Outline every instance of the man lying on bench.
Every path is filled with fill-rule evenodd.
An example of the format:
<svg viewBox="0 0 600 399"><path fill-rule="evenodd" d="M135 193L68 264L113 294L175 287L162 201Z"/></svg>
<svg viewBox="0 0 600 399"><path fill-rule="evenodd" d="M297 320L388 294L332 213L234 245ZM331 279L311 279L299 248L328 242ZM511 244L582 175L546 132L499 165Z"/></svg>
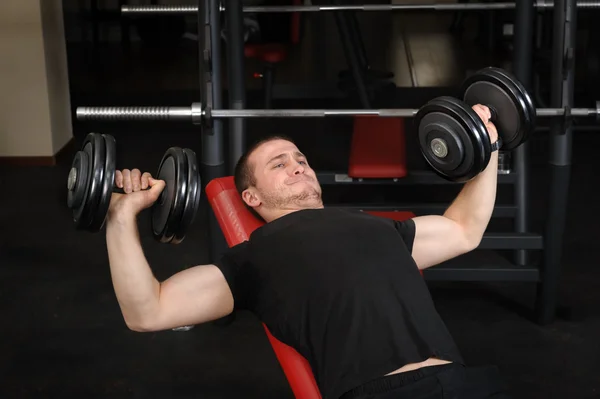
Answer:
<svg viewBox="0 0 600 399"><path fill-rule="evenodd" d="M213 265L195 266L180 272L161 283L155 278L142 250L136 224L136 215L156 201L165 184L138 170L117 172L116 183L129 194L113 194L107 221L107 244L114 288L125 320L129 328L136 331L155 331L202 323L222 318L239 308L253 311L276 337L304 356L310 365L323 398L507 398L496 367L466 367L454 341L436 310L420 271L472 250L479 245L490 219L495 204L497 177L497 152L493 153L488 168L466 184L443 216L421 216L402 221L383 218L358 211L323 206L320 185L306 158L291 140L275 137L257 143L240 159L235 172L235 183L243 202L266 222L253 232L250 239L232 247ZM498 138L487 107L473 106L486 125L493 144Z"/></svg>

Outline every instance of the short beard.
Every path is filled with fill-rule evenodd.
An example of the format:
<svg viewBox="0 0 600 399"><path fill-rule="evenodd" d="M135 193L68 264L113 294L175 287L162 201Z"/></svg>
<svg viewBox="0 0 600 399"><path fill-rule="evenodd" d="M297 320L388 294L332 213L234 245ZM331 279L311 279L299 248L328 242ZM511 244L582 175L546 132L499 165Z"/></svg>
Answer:
<svg viewBox="0 0 600 399"><path fill-rule="evenodd" d="M294 205L301 205L310 200L316 200L320 203L321 199L321 195L315 188L310 190L302 191L301 193L284 196L274 194L265 192L260 193L265 208L274 209L286 209Z"/></svg>

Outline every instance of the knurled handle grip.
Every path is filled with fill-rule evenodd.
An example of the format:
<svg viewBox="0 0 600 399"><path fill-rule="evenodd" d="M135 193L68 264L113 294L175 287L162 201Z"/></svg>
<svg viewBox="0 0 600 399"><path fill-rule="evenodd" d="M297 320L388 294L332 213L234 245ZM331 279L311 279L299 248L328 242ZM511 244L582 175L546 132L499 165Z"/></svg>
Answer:
<svg viewBox="0 0 600 399"><path fill-rule="evenodd" d="M188 107L171 107L133 106L131 107L81 107L77 108L77 119L84 121L90 120L99 121L192 121L192 108Z"/></svg>

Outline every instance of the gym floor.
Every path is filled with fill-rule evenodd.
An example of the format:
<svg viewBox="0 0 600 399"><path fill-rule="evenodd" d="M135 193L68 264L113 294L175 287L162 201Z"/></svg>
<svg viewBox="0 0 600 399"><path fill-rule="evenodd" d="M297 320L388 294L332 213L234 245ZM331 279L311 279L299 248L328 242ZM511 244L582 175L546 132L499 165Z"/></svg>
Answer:
<svg viewBox="0 0 600 399"><path fill-rule="evenodd" d="M292 398L292 394L257 318L241 312L230 326L202 325L185 332L134 333L125 328L112 288L103 233L93 234L75 231L66 204L65 183L72 152L55 167L1 166L0 177L5 192L0 209L0 313L3 317L0 364L0 398L108 397L113 398ZM587 197L595 180L596 154L600 141L596 132L576 132L573 143L573 164L564 240L563 267L559 294L561 305L571 309L549 326L538 326L530 320L536 285L529 283L430 283L431 291L439 311L454 336L468 364L498 364L516 398L600 398L600 349L597 343L600 332L600 272L596 248L600 218L592 200ZM127 54L117 46L106 45L96 51L97 63L90 63L90 50L80 44L69 46L73 106L100 104L191 104L197 84L191 47L167 54L134 48ZM108 133L117 137L118 167L155 171L162 155L169 146L191 147L200 153L198 132L188 124L107 124L74 122L76 148L89 131ZM272 132L284 132L296 138L316 169L345 168L350 128L349 121L301 120L249 120L247 124L249 139ZM147 215L140 216L140 235L148 259L158 279L164 279L181 269L208 261L206 218L202 213L180 246L166 246L153 241ZM539 133L528 143L530 159L529 182L531 231L543 231L548 200L547 134ZM401 199L414 195L429 203L441 198L436 189L374 188L351 190L325 186L326 202L350 201L361 196ZM416 72L432 86L451 82L468 67L477 67L480 60L458 66L452 74L437 62L433 67L423 59ZM420 106L421 100L406 97L414 92L400 89L387 100L391 106ZM286 101L285 107L316 108L314 101ZM249 91L248 107L260 107L259 97ZM385 68L394 57L375 57ZM440 47L439 41L420 37L421 42ZM407 78L402 68L396 65L397 80ZM292 83L294 74L278 75ZM345 68L341 65L329 67L328 72ZM459 54L451 58L468 62ZM420 54L428 54L420 44Z"/></svg>

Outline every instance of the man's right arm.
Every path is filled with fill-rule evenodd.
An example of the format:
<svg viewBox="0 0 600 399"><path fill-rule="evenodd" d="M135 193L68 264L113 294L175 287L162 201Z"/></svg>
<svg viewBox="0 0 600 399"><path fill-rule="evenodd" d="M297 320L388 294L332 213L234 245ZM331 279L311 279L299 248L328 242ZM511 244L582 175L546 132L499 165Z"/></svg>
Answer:
<svg viewBox="0 0 600 399"><path fill-rule="evenodd" d="M107 223L106 233L111 275L114 288L125 322L131 330L143 332L165 330L182 326L199 324L224 317L233 311L234 299L228 284L220 269L213 265L195 266L178 273L161 283L155 277L146 259L141 245L135 216L120 216Z"/></svg>

